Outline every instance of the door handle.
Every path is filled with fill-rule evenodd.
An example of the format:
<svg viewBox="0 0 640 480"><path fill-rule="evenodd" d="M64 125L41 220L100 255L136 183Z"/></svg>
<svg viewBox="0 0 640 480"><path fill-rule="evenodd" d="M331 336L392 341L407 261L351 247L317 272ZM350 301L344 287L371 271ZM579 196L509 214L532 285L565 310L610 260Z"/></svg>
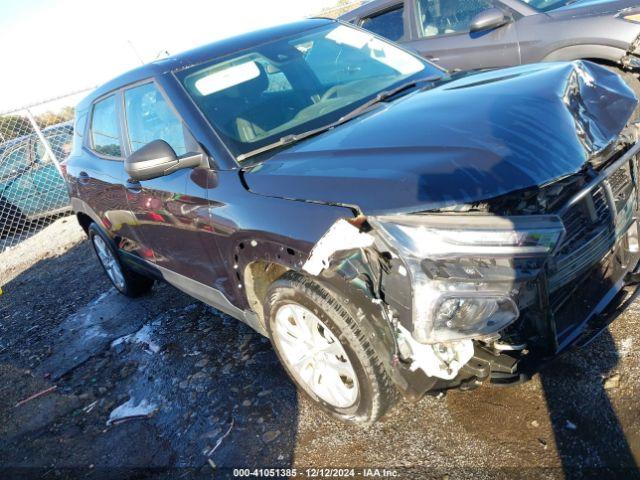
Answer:
<svg viewBox="0 0 640 480"><path fill-rule="evenodd" d="M78 181L81 185L85 185L89 183L90 179L90 178L89 174L85 171L81 171L78 175Z"/></svg>
<svg viewBox="0 0 640 480"><path fill-rule="evenodd" d="M136 194L140 193L142 190L142 186L139 181L128 179L126 185L126 189L130 192Z"/></svg>

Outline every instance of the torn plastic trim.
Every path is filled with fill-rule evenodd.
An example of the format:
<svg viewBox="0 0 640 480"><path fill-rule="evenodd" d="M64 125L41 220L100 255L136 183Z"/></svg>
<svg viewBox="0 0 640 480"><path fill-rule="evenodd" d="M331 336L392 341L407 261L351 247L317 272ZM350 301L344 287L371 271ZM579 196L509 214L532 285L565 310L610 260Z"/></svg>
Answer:
<svg viewBox="0 0 640 480"><path fill-rule="evenodd" d="M318 276L322 271L330 266L331 258L337 252L371 247L375 241L372 235L365 233L348 221L344 219L338 219L321 238L313 248L307 260L302 267L304 271L314 276Z"/></svg>
<svg viewBox="0 0 640 480"><path fill-rule="evenodd" d="M439 378L445 380L451 380L455 378L463 367L469 362L474 355L474 346L473 341L468 339L455 342L427 345L416 342L410 332L400 325L398 327L399 334L398 339L401 351L411 362L410 370L415 371L418 369L422 370L427 376Z"/></svg>
<svg viewBox="0 0 640 480"><path fill-rule="evenodd" d="M394 334L395 351L388 351L392 359L400 360L411 373L420 371L428 378L449 381L455 379L463 368L474 356L474 341L470 338L427 344L417 341L409 330L399 323L394 311L385 301L383 291L371 291L360 288L380 310L381 316ZM318 277L326 270L338 272L343 270L344 255L339 254L353 250L385 252L396 258L395 249L388 248L387 243L380 239L376 229L366 232L362 229L370 226L365 217L357 217L353 219L339 219L321 238L312 250L302 269L310 274ZM408 279L410 275L405 266L401 264L387 272L388 275L397 275ZM375 261L367 257L367 262ZM384 263L381 255L380 261Z"/></svg>

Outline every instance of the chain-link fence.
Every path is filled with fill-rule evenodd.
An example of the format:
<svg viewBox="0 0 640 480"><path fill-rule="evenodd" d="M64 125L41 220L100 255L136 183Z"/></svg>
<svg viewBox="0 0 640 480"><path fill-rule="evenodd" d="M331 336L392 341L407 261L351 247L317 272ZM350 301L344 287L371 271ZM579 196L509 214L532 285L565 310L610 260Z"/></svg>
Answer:
<svg viewBox="0 0 640 480"><path fill-rule="evenodd" d="M85 91L82 91L48 101L0 114L0 253L23 240L56 218L71 212L67 190L64 178L64 163L71 150L73 134L73 108Z"/></svg>
<svg viewBox="0 0 640 480"><path fill-rule="evenodd" d="M73 107L89 89L47 101L0 113L0 253L14 246L57 218L71 213L64 175L65 170L64 163L71 149L73 134ZM368 1L366 0L338 0L335 6L321 11L319 15L336 17Z"/></svg>

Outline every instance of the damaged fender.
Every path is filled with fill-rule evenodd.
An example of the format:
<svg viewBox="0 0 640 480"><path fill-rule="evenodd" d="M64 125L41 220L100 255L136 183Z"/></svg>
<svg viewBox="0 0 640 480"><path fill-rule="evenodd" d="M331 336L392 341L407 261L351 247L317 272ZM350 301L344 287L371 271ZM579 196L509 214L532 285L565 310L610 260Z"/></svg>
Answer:
<svg viewBox="0 0 640 480"><path fill-rule="evenodd" d="M354 302L356 307L352 314L361 324L374 322L369 331L375 332L372 339L374 343L382 342L381 346L387 353L383 356L386 360L387 371L396 379L396 383L405 383L396 368L401 357L407 362L404 367L411 372L422 371L427 377L451 380L457 376L460 370L475 354L472 340L427 345L417 342L409 331L395 321L393 311L383 300L384 292L378 291L377 283L381 280L382 272L374 273L375 267L367 261L367 256L362 254L363 249L371 249L377 258L378 253L375 249L376 237L372 234L363 231L344 219L339 219L323 236L314 247L303 267L304 271L316 277L322 282L333 283L334 290L347 299L345 304L351 304L353 299L360 295L362 302ZM389 358L394 364L389 364Z"/></svg>
<svg viewBox="0 0 640 480"><path fill-rule="evenodd" d="M332 256L335 252L369 247L373 245L374 239L371 235L362 232L344 219L340 219L328 230L314 247L309 257L303 266L303 270L314 276L319 275L322 270L329 267L329 263Z"/></svg>

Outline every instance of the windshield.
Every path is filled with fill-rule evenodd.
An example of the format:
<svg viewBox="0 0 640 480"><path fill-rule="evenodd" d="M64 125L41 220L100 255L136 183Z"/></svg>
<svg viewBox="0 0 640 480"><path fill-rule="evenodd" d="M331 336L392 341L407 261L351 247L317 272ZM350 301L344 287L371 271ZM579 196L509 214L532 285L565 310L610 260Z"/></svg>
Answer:
<svg viewBox="0 0 640 480"><path fill-rule="evenodd" d="M386 91L412 79L430 75L444 75L441 70L425 61L369 33L340 24L331 24L299 35L260 45L227 58L178 72L177 76L200 109L236 157L273 143L286 136L302 133L333 122L381 92Z"/></svg>
<svg viewBox="0 0 640 480"><path fill-rule="evenodd" d="M540 12L545 12L557 9L573 3L575 3L579 0L520 0L524 3L536 10Z"/></svg>

